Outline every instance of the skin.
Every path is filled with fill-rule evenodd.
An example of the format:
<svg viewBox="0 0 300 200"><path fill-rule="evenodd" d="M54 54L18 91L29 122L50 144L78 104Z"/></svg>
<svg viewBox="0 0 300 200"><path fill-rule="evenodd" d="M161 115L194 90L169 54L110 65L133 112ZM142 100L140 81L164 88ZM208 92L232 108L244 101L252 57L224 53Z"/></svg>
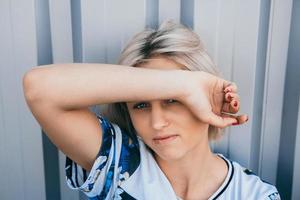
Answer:
<svg viewBox="0 0 300 200"><path fill-rule="evenodd" d="M208 145L207 132L208 123L217 127L224 128L238 121L240 125L246 121L247 115L225 117L223 112L232 114L238 112L239 106L233 107L234 99L239 104L236 85L227 81L203 72L190 72L178 73L179 70L166 73L159 73L155 70L143 69L144 68L155 68L163 70L182 69L185 67L166 58L156 57L154 59L139 66L139 70L132 67L107 64L58 64L34 68L24 76L23 81L24 96L31 111L51 141L66 155L89 172L102 143L102 131L99 126L99 122L95 115L89 110L88 106L116 102L131 102L127 104L135 128L147 145L154 150L157 162L169 180L177 195L185 199L207 199L222 183L227 172L224 162L211 153ZM163 134L177 134L176 139L167 144L159 145L153 139L158 136L166 136ZM132 109L132 104L148 99L145 109L138 110ZM179 102L168 101L170 98L176 98Z"/></svg>
<svg viewBox="0 0 300 200"><path fill-rule="evenodd" d="M128 110L135 129L146 145L148 145L154 152L154 156L158 164L170 182L176 194L184 199L208 199L221 185L224 181L228 171L226 163L219 157L211 152L209 145L208 134L208 130L209 124L202 121L196 117L193 113L186 105L179 101L167 99L160 99L151 101L126 102ZM138 66L139 67L160 69L164 70L181 69L186 69L183 65L163 57L155 57L149 61ZM239 96L233 92L237 89L233 85L227 92L225 98L228 102L233 99L239 104ZM175 135L172 139L163 143L159 143L154 138L160 136L168 136ZM234 109L230 108L230 103L227 103L227 110L234 113L238 111L238 106ZM240 123L245 122L243 118Z"/></svg>

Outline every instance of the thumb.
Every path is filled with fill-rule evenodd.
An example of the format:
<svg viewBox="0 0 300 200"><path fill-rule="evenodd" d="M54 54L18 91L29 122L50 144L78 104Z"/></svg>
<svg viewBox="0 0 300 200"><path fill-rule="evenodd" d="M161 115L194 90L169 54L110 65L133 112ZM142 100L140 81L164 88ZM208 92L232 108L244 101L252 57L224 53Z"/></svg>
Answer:
<svg viewBox="0 0 300 200"><path fill-rule="evenodd" d="M212 112L210 112L209 114L208 112L207 118L208 120L206 121L210 124L219 128L224 128L228 126L230 126L234 123L236 123L239 121L236 118L232 117L228 116L230 115L225 115L219 116Z"/></svg>

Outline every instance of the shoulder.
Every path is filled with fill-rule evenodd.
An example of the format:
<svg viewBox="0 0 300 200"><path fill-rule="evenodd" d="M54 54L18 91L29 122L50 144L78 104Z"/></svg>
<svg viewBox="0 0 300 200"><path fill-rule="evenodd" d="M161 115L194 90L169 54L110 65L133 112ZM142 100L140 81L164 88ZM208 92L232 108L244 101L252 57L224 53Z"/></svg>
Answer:
<svg viewBox="0 0 300 200"><path fill-rule="evenodd" d="M103 134L103 144L100 150L99 154L107 152L113 152L116 160L116 164L120 171L120 175L125 174L129 176L136 170L140 163L140 152L139 143L137 137L133 137L130 133L118 126L118 124L109 121L106 117L100 115L96 115L99 119L102 126Z"/></svg>
<svg viewBox="0 0 300 200"><path fill-rule="evenodd" d="M270 183L269 183L261 178L249 169L244 167L237 162L229 159L223 156L223 157L232 167L232 179L227 192L230 194L240 194L239 198L246 199L254 199L275 200L279 200L280 196L275 186ZM235 195L231 197L235 198Z"/></svg>
<svg viewBox="0 0 300 200"><path fill-rule="evenodd" d="M102 130L102 143L94 163L90 172L85 171L84 169L68 157L66 157L66 172L67 182L70 188L75 189L79 189L85 193L88 197L98 197L101 199L109 198L113 196L115 191L117 191L117 187L124 181L128 179L136 171L140 164L140 153L139 144L136 138L131 137L125 130L120 128L117 124L111 122L105 117L100 115L96 115L99 120Z"/></svg>

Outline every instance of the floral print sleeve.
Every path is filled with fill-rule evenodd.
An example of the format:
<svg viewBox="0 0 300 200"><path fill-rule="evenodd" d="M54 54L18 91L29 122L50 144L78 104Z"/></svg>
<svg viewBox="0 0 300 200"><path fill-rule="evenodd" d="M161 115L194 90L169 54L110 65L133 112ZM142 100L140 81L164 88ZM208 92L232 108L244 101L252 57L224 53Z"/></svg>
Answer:
<svg viewBox="0 0 300 200"><path fill-rule="evenodd" d="M122 199L122 197L129 199L134 199L124 192L120 186L122 182L128 179L138 167L140 163L140 158L139 145L136 137L131 139L127 133L117 125L108 121L105 117L98 115L97 116L102 129L102 144L98 154L90 172L88 172L68 157L66 157L65 169L66 175L66 179L68 186L72 189L77 189L83 192L91 199Z"/></svg>

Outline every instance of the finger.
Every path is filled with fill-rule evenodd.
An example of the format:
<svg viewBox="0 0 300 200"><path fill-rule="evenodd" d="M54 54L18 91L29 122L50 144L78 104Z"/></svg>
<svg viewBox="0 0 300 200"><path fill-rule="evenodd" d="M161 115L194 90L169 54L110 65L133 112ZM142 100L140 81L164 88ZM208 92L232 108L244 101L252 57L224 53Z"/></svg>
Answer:
<svg viewBox="0 0 300 200"><path fill-rule="evenodd" d="M230 102L233 100L231 99L235 99L239 101L240 101L240 96L238 94L230 92L229 92L225 94L225 100L226 102Z"/></svg>
<svg viewBox="0 0 300 200"><path fill-rule="evenodd" d="M231 125L239 125L243 124L249 120L247 119L249 119L247 115L240 115L236 117L237 121L238 122Z"/></svg>
<svg viewBox="0 0 300 200"><path fill-rule="evenodd" d="M247 115L240 115L240 117L239 115L237 119L239 124L243 124L247 122L249 118Z"/></svg>
<svg viewBox="0 0 300 200"><path fill-rule="evenodd" d="M226 114L221 114L221 116L218 116L212 112L207 115L207 122L210 124L219 128L224 128L233 124L234 124L238 123L237 119L233 116Z"/></svg>
<svg viewBox="0 0 300 200"><path fill-rule="evenodd" d="M224 103L222 107L222 112L232 113L234 114L238 112L239 110L239 105L240 105L238 101L234 100L229 103Z"/></svg>
<svg viewBox="0 0 300 200"><path fill-rule="evenodd" d="M237 85L233 82L229 83L229 84L225 86L224 91L225 93L229 92L233 92L236 93L237 91Z"/></svg>
<svg viewBox="0 0 300 200"><path fill-rule="evenodd" d="M248 117L248 116L244 114L245 115L238 115L238 116L225 113L222 113L221 115L223 118L226 117L237 119L235 120L237 121L230 125L236 126L234 125L241 125L247 122L249 118Z"/></svg>

